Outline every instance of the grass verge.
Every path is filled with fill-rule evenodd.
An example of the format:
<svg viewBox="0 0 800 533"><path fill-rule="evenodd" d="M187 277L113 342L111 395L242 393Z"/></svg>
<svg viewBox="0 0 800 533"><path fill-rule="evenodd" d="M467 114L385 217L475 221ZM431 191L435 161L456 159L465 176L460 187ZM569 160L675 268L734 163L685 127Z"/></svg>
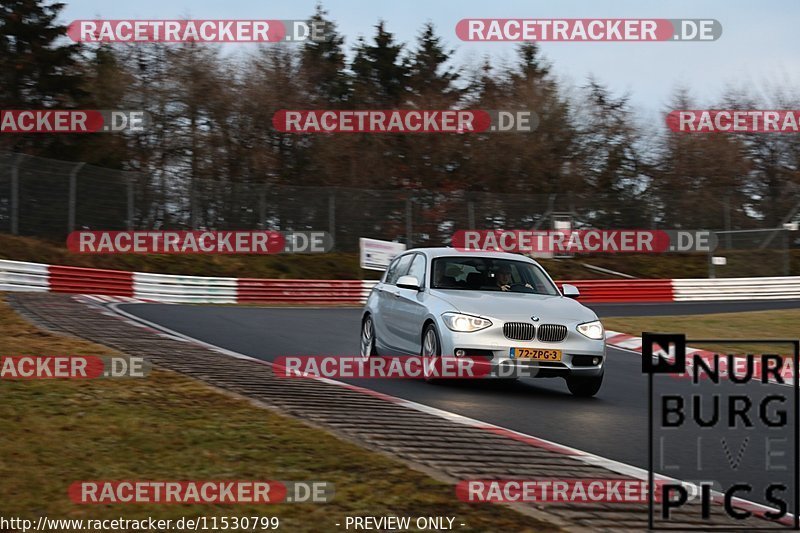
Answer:
<svg viewBox="0 0 800 533"><path fill-rule="evenodd" d="M147 379L0 381L0 516L36 519L42 515L54 518L130 519L229 516L278 516L284 531L336 531L347 515L454 516L461 531L554 531L551 527L500 505L469 505L456 501L454 489L379 453L368 451L296 420L278 415L174 373L154 369ZM76 480L159 480L230 479L253 480L320 480L334 483L336 495L330 504L234 505L75 505L67 498L67 487ZM0 299L0 355L30 354L119 355L104 346L42 331L19 317Z"/></svg>
<svg viewBox="0 0 800 533"><path fill-rule="evenodd" d="M601 321L607 329L637 335L644 331L668 333L685 333L688 339L738 338L763 339L777 338L784 339L800 339L800 309L778 310L695 315L637 317L620 317L606 318ZM779 353L783 355L791 355L791 347L787 344L737 344L699 344L692 346L715 351L735 353Z"/></svg>

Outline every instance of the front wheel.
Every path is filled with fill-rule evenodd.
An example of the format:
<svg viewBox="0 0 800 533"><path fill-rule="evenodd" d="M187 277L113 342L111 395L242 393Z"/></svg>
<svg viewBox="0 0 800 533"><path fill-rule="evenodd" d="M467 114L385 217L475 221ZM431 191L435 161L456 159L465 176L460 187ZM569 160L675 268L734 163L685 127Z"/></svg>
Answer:
<svg viewBox="0 0 800 533"><path fill-rule="evenodd" d="M364 318L362 325L361 338L361 357L368 358L378 355L375 346L375 332L373 320L370 314Z"/></svg>
<svg viewBox="0 0 800 533"><path fill-rule="evenodd" d="M440 361L438 360L441 356L441 346L437 331L433 324L428 324L424 330L422 340L421 354L423 366L423 374L426 381L431 382L435 380L436 373L439 366Z"/></svg>
<svg viewBox="0 0 800 533"><path fill-rule="evenodd" d="M595 396L601 387L603 379L603 374L598 376L586 377L567 377L566 379L567 387L574 396L581 397L591 397Z"/></svg>

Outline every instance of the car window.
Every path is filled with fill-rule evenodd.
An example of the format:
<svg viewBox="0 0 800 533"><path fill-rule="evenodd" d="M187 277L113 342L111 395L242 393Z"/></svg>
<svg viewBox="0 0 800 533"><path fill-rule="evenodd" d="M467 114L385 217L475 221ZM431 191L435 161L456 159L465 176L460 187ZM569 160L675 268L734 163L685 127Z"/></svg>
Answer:
<svg viewBox="0 0 800 533"><path fill-rule="evenodd" d="M415 254L409 254L400 257L396 264L387 274L387 277L385 283L394 285L399 277L405 275Z"/></svg>
<svg viewBox="0 0 800 533"><path fill-rule="evenodd" d="M424 255L420 254L416 254L411 264L407 275L413 276L419 281L420 285L424 285L425 271L425 264L426 264Z"/></svg>
<svg viewBox="0 0 800 533"><path fill-rule="evenodd" d="M458 256L437 258L433 262L431 288L443 289L496 291L551 295L560 294L541 268L529 262L487 257Z"/></svg>
<svg viewBox="0 0 800 533"><path fill-rule="evenodd" d="M383 276L381 281L388 284L388 280L393 276L393 273L396 269L400 260L400 257L395 257L397 258L393 259Z"/></svg>

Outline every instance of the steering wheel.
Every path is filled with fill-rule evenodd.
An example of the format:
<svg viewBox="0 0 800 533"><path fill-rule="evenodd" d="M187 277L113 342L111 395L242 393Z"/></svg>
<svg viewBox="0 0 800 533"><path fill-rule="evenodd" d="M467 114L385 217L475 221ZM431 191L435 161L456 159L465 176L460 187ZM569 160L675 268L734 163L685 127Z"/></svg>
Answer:
<svg viewBox="0 0 800 533"><path fill-rule="evenodd" d="M531 287L528 287L525 283L515 282L517 283L513 283L509 284L509 290L515 290L516 288L523 289L519 292L526 292L530 291L532 293L536 291Z"/></svg>

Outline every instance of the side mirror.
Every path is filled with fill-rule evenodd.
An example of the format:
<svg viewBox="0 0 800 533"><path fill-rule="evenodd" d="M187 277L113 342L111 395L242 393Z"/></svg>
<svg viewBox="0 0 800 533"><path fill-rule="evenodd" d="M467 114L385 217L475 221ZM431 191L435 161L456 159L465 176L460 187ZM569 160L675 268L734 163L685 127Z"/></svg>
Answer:
<svg viewBox="0 0 800 533"><path fill-rule="evenodd" d="M580 291L576 286L569 284L562 284L562 290L563 296L570 298L577 299L580 295Z"/></svg>
<svg viewBox="0 0 800 533"><path fill-rule="evenodd" d="M420 290L420 283L416 277L408 275L404 275L397 280L396 285L401 288L416 290Z"/></svg>

